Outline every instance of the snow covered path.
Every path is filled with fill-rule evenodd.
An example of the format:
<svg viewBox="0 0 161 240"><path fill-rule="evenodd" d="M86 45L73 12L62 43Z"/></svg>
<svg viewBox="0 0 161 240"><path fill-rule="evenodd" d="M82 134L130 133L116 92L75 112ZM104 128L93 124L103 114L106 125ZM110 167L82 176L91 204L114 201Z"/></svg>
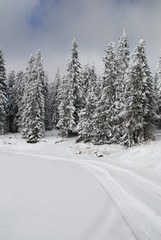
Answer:
<svg viewBox="0 0 161 240"><path fill-rule="evenodd" d="M145 240L149 239L152 240L161 240L161 212L159 207L161 202L161 187L153 183L134 173L130 170L118 168L105 163L103 164L92 162L84 162L83 164L97 181L99 182L113 203L120 212L126 223L129 227L134 235L136 239ZM145 196L147 195L147 189L148 191L148 195L150 195L151 201L149 205L147 204ZM115 176L115 172L119 176L120 180ZM140 187L142 191L142 194L140 194ZM133 191L134 188L138 191ZM122 176L124 177L124 182L123 180Z"/></svg>
<svg viewBox="0 0 161 240"><path fill-rule="evenodd" d="M64 240L68 239L73 240L105 240L108 238L112 240L124 239L133 240L135 239L118 211L99 185L90 175L86 173L85 168L72 160L55 158L51 159L34 155L25 153L21 154L11 151L0 151L0 239L6 240L50 240L57 239Z"/></svg>
<svg viewBox="0 0 161 240"><path fill-rule="evenodd" d="M1 193L0 204L0 210L1 214L4 218L0 220L0 236L2 240L37 239L59 239L64 240L68 239L93 240L122 240L126 239L131 240L137 239L142 240L161 240L161 188L160 184L161 180L161 175L154 176L153 172L149 174L143 170L126 166L109 163L103 161L63 158L48 156L32 153L14 151L12 148L7 150L0 150L1 157L0 160L0 189ZM21 223L16 222L16 219L21 219ZM51 223L54 223L58 230L55 229ZM65 233L60 232L62 228ZM64 214L66 221L63 221ZM66 194L60 192L64 190ZM70 195L67 197L67 191ZM64 209L62 213L61 208Z"/></svg>

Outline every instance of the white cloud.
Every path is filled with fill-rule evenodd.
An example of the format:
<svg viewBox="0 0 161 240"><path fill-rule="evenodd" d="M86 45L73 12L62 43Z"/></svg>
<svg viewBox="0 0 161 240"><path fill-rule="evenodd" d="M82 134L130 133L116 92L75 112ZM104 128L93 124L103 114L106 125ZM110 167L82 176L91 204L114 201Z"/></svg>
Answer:
<svg viewBox="0 0 161 240"><path fill-rule="evenodd" d="M70 54L71 43L74 36L76 36L78 43L80 56L80 60L84 63L88 62L93 63L94 61L99 73L102 69L102 58L104 55L104 49L109 42L113 41L117 42L121 34L124 27L126 26L131 53L138 42L142 37L147 44L146 49L152 71L154 70L161 55L161 35L160 28L161 16L160 12L161 6L161 0L150 0L67 0L12 0L12 5L10 0L0 0L0 46L2 46L6 61L8 70L16 70L25 69L26 62L31 52L35 52L38 48L42 50L45 66L51 79L54 75L58 66L64 71L66 63L66 59Z"/></svg>

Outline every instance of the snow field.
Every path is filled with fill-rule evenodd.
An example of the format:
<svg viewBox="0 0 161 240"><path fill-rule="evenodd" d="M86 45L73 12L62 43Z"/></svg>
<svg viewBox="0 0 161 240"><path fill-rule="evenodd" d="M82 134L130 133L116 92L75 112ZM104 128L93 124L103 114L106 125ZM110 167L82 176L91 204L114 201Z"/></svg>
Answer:
<svg viewBox="0 0 161 240"><path fill-rule="evenodd" d="M160 175L161 161L160 157L161 151L160 145L161 141L159 135L157 141L134 147L130 149L125 149L121 146L111 145L95 146L91 144L75 143L76 138L59 139L55 132L48 132L46 137L40 142L36 144L28 144L21 138L19 134L0 136L0 239L7 240L45 240L51 240L55 239L60 240L104 240L108 239L113 240L124 239L133 240L137 239L142 240L161 240L161 209L160 205L161 199L161 173Z"/></svg>

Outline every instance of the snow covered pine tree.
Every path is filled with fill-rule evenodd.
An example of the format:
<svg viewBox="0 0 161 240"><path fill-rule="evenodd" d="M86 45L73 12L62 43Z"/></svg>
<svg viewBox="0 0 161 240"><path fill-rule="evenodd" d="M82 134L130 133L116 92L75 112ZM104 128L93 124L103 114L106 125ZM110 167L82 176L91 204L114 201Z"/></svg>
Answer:
<svg viewBox="0 0 161 240"><path fill-rule="evenodd" d="M2 50L0 48L0 135L6 133L7 129L7 123L6 125L7 115L7 101L8 103L7 96L7 92L6 79L6 75L5 62L3 56Z"/></svg>
<svg viewBox="0 0 161 240"><path fill-rule="evenodd" d="M59 120L59 109L58 109L61 99L61 81L59 68L58 68L53 82L50 83L49 88L49 101L50 123L50 129L56 128Z"/></svg>
<svg viewBox="0 0 161 240"><path fill-rule="evenodd" d="M18 122L17 118L18 110L18 97L17 92L16 79L15 72L13 71L11 71L8 76L7 80L8 88L8 118L9 132L14 133L18 131Z"/></svg>
<svg viewBox="0 0 161 240"><path fill-rule="evenodd" d="M157 121L157 125L160 130L161 128L161 57L160 57L158 65L155 73L154 82L154 89L155 95L156 107Z"/></svg>
<svg viewBox="0 0 161 240"><path fill-rule="evenodd" d="M124 97L125 77L125 71L127 70L129 62L130 55L127 36L126 33L126 31L124 30L122 35L119 40L118 47L116 55L116 65L115 69L116 73L116 78L114 84L115 91L114 102L114 124L113 133L115 137L115 142L120 143L123 135L124 123L125 104L124 102L125 98Z"/></svg>
<svg viewBox="0 0 161 240"><path fill-rule="evenodd" d="M67 68L67 74L64 78L62 85L61 84L62 88L61 101L59 108L59 117L60 117L57 127L58 125L59 131L59 135L63 136L67 136L69 134L76 134L77 132L76 127L78 123L79 119L79 113L83 106L83 100L82 96L83 88L83 84L80 77L80 64L78 58L78 53L77 49L78 47L75 39L74 39L71 51L71 58L68 63Z"/></svg>
<svg viewBox="0 0 161 240"><path fill-rule="evenodd" d="M44 86L45 88L44 79L44 71L42 67L42 60L40 56L40 51L36 52L36 57L31 56L29 60L27 70L25 76L26 83L25 86L25 90L23 98L23 102L24 108L22 115L22 122L21 127L22 137L27 138L27 142L31 143L35 143L41 138L44 136L45 128L45 91Z"/></svg>
<svg viewBox="0 0 161 240"><path fill-rule="evenodd" d="M152 83L153 83L150 71L147 62L145 50L144 45L144 41L140 40L131 58L130 62L129 67L126 73L125 80L126 84L125 89L125 107L126 113L124 134L123 141L124 139L124 144L128 147L132 146L137 143L140 143L146 140L154 139L152 123L154 115L154 99L153 88Z"/></svg>
<svg viewBox="0 0 161 240"><path fill-rule="evenodd" d="M20 131L21 123L21 119L24 105L23 107L23 98L25 86L25 80L24 73L21 71L20 71L16 74L15 87L16 91L17 101L18 110L16 118L17 118L17 122L18 132Z"/></svg>
<svg viewBox="0 0 161 240"><path fill-rule="evenodd" d="M84 77L84 89L85 105L84 109L82 109L79 115L79 119L78 128L77 126L79 137L79 141L82 141L87 142L92 141L93 135L93 117L95 113L96 105L96 92L95 94L96 89L97 77L96 75L94 65L91 69L88 65L85 66Z"/></svg>
<svg viewBox="0 0 161 240"><path fill-rule="evenodd" d="M101 89L101 96L99 100L97 102L96 110L93 119L93 134L92 132L93 137L92 142L95 144L103 144L112 143L116 141L114 134L114 104L115 94L114 83L117 77L116 66L115 47L114 43L110 43L107 47L105 51L106 51L106 55L103 60L104 62L104 66L105 66L102 84Z"/></svg>

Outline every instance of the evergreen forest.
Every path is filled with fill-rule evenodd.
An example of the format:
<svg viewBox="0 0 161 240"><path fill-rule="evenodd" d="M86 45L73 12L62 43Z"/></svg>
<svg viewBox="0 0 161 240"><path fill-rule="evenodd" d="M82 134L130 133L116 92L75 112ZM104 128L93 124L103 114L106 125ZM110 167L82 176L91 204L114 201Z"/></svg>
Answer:
<svg viewBox="0 0 161 240"><path fill-rule="evenodd" d="M25 72L20 71L18 72L12 71L7 74L3 53L0 49L0 135L5 134L9 132L14 133L20 132L22 136L29 143L36 143L43 138L46 130L58 129L60 137L78 136L77 141L90 142L97 145L104 144L121 144L128 147L148 141L155 140L155 129L161 128L161 57L156 70L152 75L147 59L144 40L140 40L133 52L134 53L130 53L126 31L124 31L118 42L117 46L112 42L107 45L103 59L104 69L99 77L96 72L95 67L88 64L82 65L79 60L79 54L76 39L73 40L69 59L67 63L65 76L61 76L59 68L58 68L53 81L49 82L47 75L44 69L41 51L39 50L29 58L27 64Z"/></svg>

